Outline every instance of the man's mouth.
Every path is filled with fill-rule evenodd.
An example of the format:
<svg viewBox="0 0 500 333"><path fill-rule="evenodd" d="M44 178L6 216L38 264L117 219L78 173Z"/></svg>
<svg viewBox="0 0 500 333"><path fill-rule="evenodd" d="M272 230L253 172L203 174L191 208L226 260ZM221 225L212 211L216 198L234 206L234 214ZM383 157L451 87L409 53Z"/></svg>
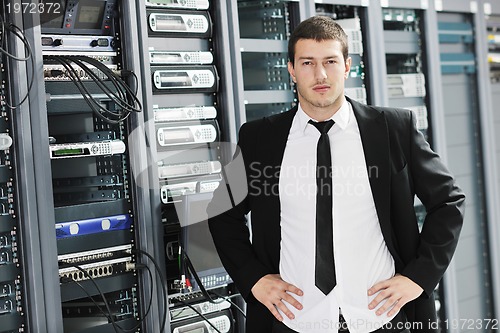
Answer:
<svg viewBox="0 0 500 333"><path fill-rule="evenodd" d="M317 85L313 87L313 89L314 91L322 93L327 91L331 88L330 87L329 85Z"/></svg>

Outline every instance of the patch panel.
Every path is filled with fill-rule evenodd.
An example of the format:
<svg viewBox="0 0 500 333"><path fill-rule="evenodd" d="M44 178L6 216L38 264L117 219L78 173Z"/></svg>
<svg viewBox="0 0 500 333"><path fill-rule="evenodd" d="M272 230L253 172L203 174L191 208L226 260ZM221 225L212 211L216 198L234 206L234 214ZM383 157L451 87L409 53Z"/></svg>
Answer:
<svg viewBox="0 0 500 333"><path fill-rule="evenodd" d="M133 270L130 265L133 260L131 256L98 262L78 265L80 269L73 267L59 268L59 275L63 283L68 279L75 281L80 281L87 280L91 278L98 278L110 276Z"/></svg>
<svg viewBox="0 0 500 333"><path fill-rule="evenodd" d="M84 262L99 260L112 258L116 254L124 253L126 254L130 254L133 246L129 244L112 247L99 249L68 254L60 255L58 257L58 261L63 263L72 264L76 264Z"/></svg>
<svg viewBox="0 0 500 333"><path fill-rule="evenodd" d="M52 64L44 64L43 67L44 79L47 81L71 81L70 75L74 74L68 74L68 70L62 65ZM81 68L75 65L70 65L74 70L76 75L80 80L87 81L93 81L93 78ZM98 69L93 66L89 65L88 66L90 69L98 78L103 80L107 79L107 75ZM118 65L107 65L108 68L113 71L118 72Z"/></svg>

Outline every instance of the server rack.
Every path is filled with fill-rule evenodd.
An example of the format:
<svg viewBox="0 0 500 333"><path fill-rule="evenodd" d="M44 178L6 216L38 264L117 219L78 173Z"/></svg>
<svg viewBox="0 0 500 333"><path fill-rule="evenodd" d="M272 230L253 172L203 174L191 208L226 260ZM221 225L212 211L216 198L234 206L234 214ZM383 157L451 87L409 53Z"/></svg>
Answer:
<svg viewBox="0 0 500 333"><path fill-rule="evenodd" d="M299 4L291 1L238 1L237 12L232 15L238 15L239 31L239 43L241 52L242 76L243 87L234 88L244 91L244 108L241 112L240 118L242 122L285 111L291 108L296 101L293 90L292 82L287 69L287 42L292 30L300 20Z"/></svg>
<svg viewBox="0 0 500 333"><path fill-rule="evenodd" d="M32 48L32 56L34 63L34 67L29 66L26 70L17 72L20 77L25 77L34 83L30 90L27 85L21 85L29 95L29 104L20 114L24 116L19 123L23 130L23 137L20 141L24 146L24 160L25 164L22 175L31 185L26 203L29 210L24 210L25 217L29 218L28 222L29 234L32 239L29 245L31 249L38 252L40 256L36 269L33 273L39 287L31 301L27 316L36 318L34 324L29 328L33 331L41 331L62 332L62 320L60 287L57 273L57 250L54 229L45 227L54 225L54 209L51 189L52 185L50 174L50 163L47 152L48 144L48 137L47 132L48 124L45 106L45 90L43 84L37 84L44 81L41 72L41 62L42 56L41 49L35 46L40 39L40 19L36 16L19 14L19 22L25 22L24 30L27 38ZM33 258L29 264L33 263Z"/></svg>
<svg viewBox="0 0 500 333"><path fill-rule="evenodd" d="M418 128L430 144L433 145L433 133L430 121L434 112L433 106L437 105L436 98L439 94L429 87L435 85L432 69L432 56L428 50L432 47L432 38L427 31L430 27L427 2L419 1L404 2L398 1L387 1L382 4L382 16L384 32L384 46L387 72L386 76L387 90L387 106L406 108L414 112ZM439 321L445 319L446 315L444 306L445 300L442 292L442 288L439 284L434 292ZM425 208L417 197L415 203L415 209L420 228L426 217ZM429 92L435 92L435 97Z"/></svg>
<svg viewBox="0 0 500 333"><path fill-rule="evenodd" d="M228 301L215 305L209 298L215 297L214 290L222 296L235 293L228 276L215 253L207 227L206 207L214 190L220 183L222 163L230 157L233 149L229 143L233 143L236 136L232 84L231 55L228 45L221 42L228 39L229 32L227 8L229 4L224 1L207 1L177 2L151 1L137 1L139 36L140 46L143 50L139 58L144 74L141 78L144 100L145 135L147 143L151 193L152 223L154 230L161 230L156 237L156 256L165 268L166 281L158 281L168 288L168 322L165 332L193 329L212 329L209 323L202 320L187 306L192 306L211 318L210 323L225 332L231 332L240 327L235 321ZM197 247L203 248L212 259L208 268L200 260ZM188 268L186 255L190 257L194 269ZM212 296L208 296L201 291L209 288ZM200 281L195 281L194 275L199 275Z"/></svg>
<svg viewBox="0 0 500 333"><path fill-rule="evenodd" d="M415 113L417 121L417 127L427 138L428 122L427 118L428 110L426 103L428 96L426 86L426 66L423 47L425 45L421 35L422 15L420 11L414 9L396 8L389 7L383 8L384 30L387 74L387 90L389 98L389 106L399 107L403 107L411 110Z"/></svg>
<svg viewBox="0 0 500 333"><path fill-rule="evenodd" d="M497 47L497 38L500 16L500 4L496 2L481 1L479 13L476 20L476 31L479 39L487 39L487 46L478 42L479 70L485 80L481 80L479 89L482 113L481 118L482 137L484 148L485 170L485 176L488 180L485 185L489 194L487 205L487 211L490 221L498 221L500 214L498 207L500 200L500 181L499 176L500 160L498 130L500 119L498 111L494 106L499 102L500 86L497 78L497 69L495 57ZM495 222L488 225L491 260L492 281L500 281L500 268L498 255L500 251L499 247L500 241L500 230ZM500 297L500 287L499 283L493 283L494 311L494 318L500 318L500 309L499 305ZM493 52L493 59L489 58ZM488 64L483 60L487 58ZM490 81L486 79L489 75Z"/></svg>
<svg viewBox="0 0 500 333"><path fill-rule="evenodd" d="M115 56L118 66L135 71L120 45L120 38L131 38L126 24L117 26L113 34L102 36L98 33L82 32L84 42L71 43L79 34L55 36L55 30L62 27L53 22L44 26L44 13L23 11L17 20L24 23L23 31L32 47L33 67L23 71L20 66L15 72L20 77L34 78L29 87L19 84L30 96L25 110L20 108L20 119L16 124L25 131L20 139L22 176L29 181L26 204L30 208L22 210L28 236L24 246L32 252L32 258L27 257L35 271L28 270L30 282L39 288L31 294L27 311L30 332L112 332L114 324L109 323L109 314L99 309L95 302L101 293L89 286L101 289L107 296L108 310L119 324L138 329L152 327L150 317L143 319L147 312L148 296L138 278L144 275L133 268L143 260L142 255L135 254L140 248L137 233L145 229L145 210L136 199L140 191L129 174L131 161L137 162L122 149L141 150L136 141L123 142L133 127L134 121L121 121L114 129L92 117L92 112L82 104L69 80L62 83L64 71L53 67L52 57L59 55L69 56L84 55L113 63ZM111 20L131 22L131 8L126 6L114 7L115 2L99 2L100 11L96 17L107 30ZM94 7L85 7L86 3L65 2L67 9L74 7L76 23L81 18L80 29L99 30L89 18ZM75 254L79 255L84 270L72 271L73 262L62 263L69 258L76 260ZM113 54L93 53L92 48L115 48L121 50ZM106 142L100 142L103 138L115 140L109 153L103 152ZM75 163L70 154L103 155L79 158ZM76 142L76 146L53 146L53 139L59 140L58 144ZM143 284L148 287L151 283L146 277ZM88 96L97 97L94 89ZM119 152L114 150L119 139ZM89 81L86 87L96 88ZM17 48L21 51L24 46L18 43ZM51 81L46 86L44 79ZM39 252L40 260L34 257ZM69 43L58 43L63 39ZM108 173L119 173L118 177ZM101 77L102 73L92 71ZM112 251L108 246L116 246ZM119 254L117 259L110 258Z"/></svg>
<svg viewBox="0 0 500 333"><path fill-rule="evenodd" d="M483 169L483 158L479 131L479 108L478 85L479 75L475 58L476 51L473 42L473 15L457 12L443 12L438 13L438 19L440 59L443 88L444 114L446 121L446 139L448 162L449 166L468 195L467 214L460 242L457 249L454 271L458 294L453 315L447 317L450 319L472 317L470 318L492 317L493 311L490 259L488 258L487 231L488 218L485 209L486 197ZM451 332L458 327L447 327ZM464 100L458 100L457 96L464 96Z"/></svg>

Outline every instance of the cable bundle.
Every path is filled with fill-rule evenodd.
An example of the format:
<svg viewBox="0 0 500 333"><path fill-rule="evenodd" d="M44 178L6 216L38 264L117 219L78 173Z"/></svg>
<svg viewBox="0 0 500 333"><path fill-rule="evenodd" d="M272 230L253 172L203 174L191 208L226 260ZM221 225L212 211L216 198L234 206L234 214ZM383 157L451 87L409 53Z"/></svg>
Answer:
<svg viewBox="0 0 500 333"><path fill-rule="evenodd" d="M28 86L28 90L26 94L17 105L11 105L5 101L5 105L11 109L15 109L26 101L29 95L29 93L33 85L34 77L34 59L33 59L31 46L28 41L21 28L11 23L5 22L3 16L0 15L0 52L10 59L17 61L26 62L31 59L31 65L32 73L30 81ZM15 36L21 40L25 47L26 53L26 57L19 57L7 51L6 40L6 32L11 32Z"/></svg>
<svg viewBox="0 0 500 333"><path fill-rule="evenodd" d="M103 292L93 277L89 275L87 271L75 264L67 264L76 268L83 273L86 278L90 280L101 297L106 308L106 312L81 283L70 278L64 278L63 281L77 284L83 290L87 296L94 304L101 313L108 319L112 326L115 333L127 333L134 332L140 328L145 318L150 312L153 294L153 275L149 267L145 264L133 264L133 269L138 270L146 269L151 283L150 298L145 314L140 318L135 326L129 329L124 328L117 323L114 318L108 302ZM244 311L229 299L240 295L223 296L213 291L207 291L203 285L192 263L187 254L182 250L179 252L180 264L191 273L198 284L203 295L210 303L216 304L227 301L241 313L246 318ZM163 309L160 321L160 332L163 332L165 327L168 308L167 293L165 285L166 280L156 260L148 252L138 249L136 249L132 252L146 256L153 264L158 275L163 298ZM201 318L211 326L214 331L220 333L220 331L208 318L189 303L179 299L173 299L192 309ZM214 300L209 293L223 299L219 301Z"/></svg>
<svg viewBox="0 0 500 333"><path fill-rule="evenodd" d="M77 268L94 286L101 298L106 310L103 309L93 297L86 287L77 281L71 278L63 278L61 282L70 283L74 283L78 285L92 302L104 317L106 317L111 324L115 333L128 333L135 332L140 329L145 319L150 312L153 298L153 283L154 281L151 269L146 264L133 264L133 270L139 270L146 269L148 273L151 284L150 297L146 310L143 316L139 318L135 326L131 328L124 328L115 320L107 298L95 279L85 270L81 267L75 264L67 263L68 266ZM167 311L167 293L164 282L166 281L162 273L158 264L150 254L144 251L137 249L138 250L133 250L133 252L142 254L149 258L153 263L161 282L160 284L163 294L163 312L160 324L160 332L164 331L166 323Z"/></svg>
<svg viewBox="0 0 500 333"><path fill-rule="evenodd" d="M83 56L48 56L47 59L54 61L62 65L66 71L62 72L74 83L91 109L99 118L108 123L113 124L117 124L123 121L129 116L131 112L141 112L141 104L135 93L120 76L109 68L104 64L94 58ZM83 81L78 73L79 71L76 66L80 68L97 86L112 101L116 108L107 108L98 100L94 98ZM137 81L134 73L130 71L121 71L123 75L132 74ZM99 72L103 74L105 79L99 77ZM113 88L106 84L106 81L111 83Z"/></svg>
<svg viewBox="0 0 500 333"><path fill-rule="evenodd" d="M182 275L185 276L184 274L186 270L189 271L194 278L198 285L202 294L205 298L205 299L211 303L216 304L226 301L228 302L234 307L245 317L246 316L243 310L236 304L229 299L239 295L225 296L221 295L213 291L207 291L200 279L195 268L192 263L187 253L180 246L179 251L179 267ZM174 299L177 301L187 306L212 327L216 332L220 333L220 331L213 323L209 321L209 319L190 304L186 302L181 299ZM210 293L218 297L222 298L222 300L218 301L215 300L211 297ZM190 279L185 279L188 281Z"/></svg>

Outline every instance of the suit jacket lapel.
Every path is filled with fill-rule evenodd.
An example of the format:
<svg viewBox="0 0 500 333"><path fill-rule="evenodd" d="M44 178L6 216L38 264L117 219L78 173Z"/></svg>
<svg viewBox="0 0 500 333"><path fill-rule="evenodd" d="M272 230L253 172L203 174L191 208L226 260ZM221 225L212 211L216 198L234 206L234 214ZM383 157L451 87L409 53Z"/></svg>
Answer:
<svg viewBox="0 0 500 333"><path fill-rule="evenodd" d="M383 111L358 103L347 98L351 104L359 127L371 189L382 233L388 248L396 261L399 259L393 237L391 224L390 209L391 164L390 153L390 144L388 130L386 120Z"/></svg>

